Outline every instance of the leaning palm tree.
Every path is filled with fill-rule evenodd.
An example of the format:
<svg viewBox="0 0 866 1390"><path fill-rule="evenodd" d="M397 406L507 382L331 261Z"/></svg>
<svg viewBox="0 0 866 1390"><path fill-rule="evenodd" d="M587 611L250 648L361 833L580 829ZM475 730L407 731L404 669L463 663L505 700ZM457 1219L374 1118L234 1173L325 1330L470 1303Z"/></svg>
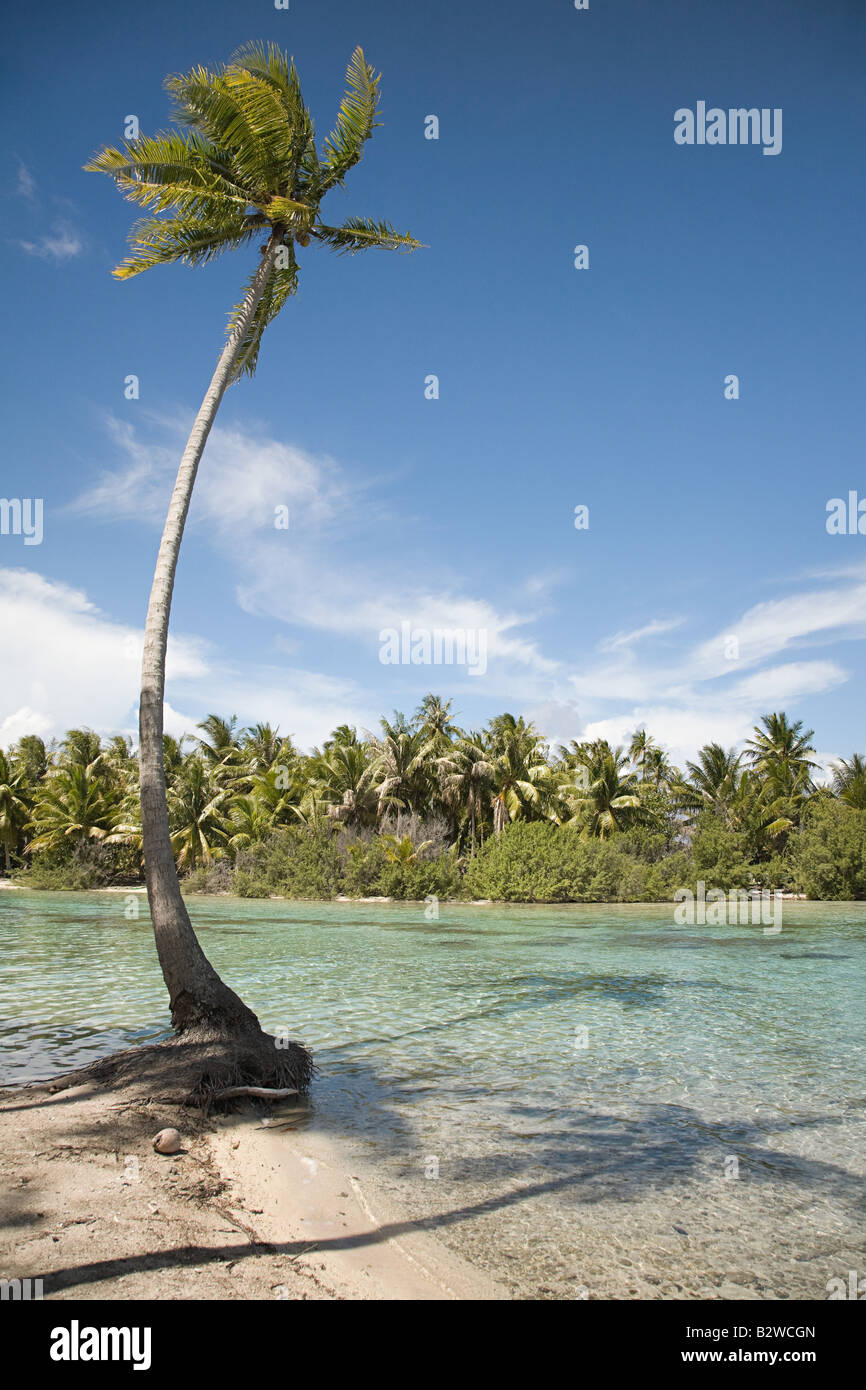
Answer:
<svg viewBox="0 0 866 1390"><path fill-rule="evenodd" d="M179 129L102 149L85 168L109 175L127 198L150 212L131 232L132 255L113 272L122 281L165 262L206 263L226 251L264 238L258 263L231 318L229 332L182 457L160 545L146 622L140 705L140 785L146 881L158 955L170 997L174 1033L222 1056L222 1072L306 1085L312 1068L308 1052L298 1045L277 1053L254 1015L216 973L201 948L182 899L171 844L163 760L163 707L169 614L179 551L197 470L221 400L229 384L254 371L263 332L297 288L299 268L295 249L315 242L338 253L378 248L413 250L419 243L385 223L353 217L337 227L322 220L321 205L328 192L342 185L376 126L380 79L357 48L347 73L348 89L333 130L320 152L293 63L276 46L251 44L214 72L201 67L167 80Z"/></svg>

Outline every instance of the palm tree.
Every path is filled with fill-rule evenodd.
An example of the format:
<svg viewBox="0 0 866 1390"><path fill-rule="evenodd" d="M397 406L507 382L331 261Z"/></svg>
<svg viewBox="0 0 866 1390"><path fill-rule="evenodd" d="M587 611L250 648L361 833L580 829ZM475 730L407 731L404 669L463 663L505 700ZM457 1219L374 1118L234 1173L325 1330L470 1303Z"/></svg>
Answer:
<svg viewBox="0 0 866 1390"><path fill-rule="evenodd" d="M297 760L293 760L290 764L276 764L263 773L256 775L251 781L251 793L267 816L272 829L283 825L303 823L306 818L304 807L310 796L308 785L300 770Z"/></svg>
<svg viewBox="0 0 866 1390"><path fill-rule="evenodd" d="M11 867L11 854L17 850L22 831L29 818L29 812L24 795L25 783L23 771L14 769L10 760L4 752L0 749L0 842L3 846L5 859L5 867L7 875Z"/></svg>
<svg viewBox="0 0 866 1390"><path fill-rule="evenodd" d="M219 787L212 772L200 757L192 757L187 762L168 799L171 830L171 842L179 866L190 871L201 863L209 865L216 851L225 844L227 838L224 815L229 794L224 788Z"/></svg>
<svg viewBox="0 0 866 1390"><path fill-rule="evenodd" d="M132 254L113 274L123 280L161 264L178 261L196 265L264 236L260 260L232 317L229 333L182 457L160 545L146 621L139 722L141 808L147 889L159 958L170 999L172 1022L177 1035L194 1032L220 1046L237 1040L246 1059L241 1069L235 1052L230 1070L294 1078L301 1087L309 1081L311 1061L304 1048L284 1049L275 1061L273 1041L264 1035L255 1016L223 982L201 949L183 902L172 852L163 761L163 708L170 607L180 546L197 470L221 400L230 383L255 371L262 333L297 288L299 268L295 250L314 241L339 253L375 248L414 250L419 243L385 223L355 217L336 227L321 219L321 203L358 162L376 124L380 79L357 48L347 73L348 88L333 131L320 154L294 66L277 47L251 44L214 72L200 67L166 82L176 105L177 130L103 149L85 167L109 175L127 198L152 212L132 229Z"/></svg>
<svg viewBox="0 0 866 1390"><path fill-rule="evenodd" d="M254 794L237 796L232 800L228 821L225 827L228 843L233 851L249 849L265 839L274 827L274 822L269 807L264 799Z"/></svg>
<svg viewBox="0 0 866 1390"><path fill-rule="evenodd" d="M816 751L809 741L814 735L814 730L803 731L803 721L799 720L791 724L784 713L773 713L761 717L762 729L756 726L753 731L753 738L746 743L746 755L755 771L775 784L780 791L792 789L797 784L808 790L812 789L811 772L820 766L809 757Z"/></svg>
<svg viewBox="0 0 866 1390"><path fill-rule="evenodd" d="M495 773L494 765L482 745L482 735L471 734L458 740L448 753L436 760L446 805L455 808L460 816L469 821L471 853L475 854L476 828L480 826L483 844L483 816Z"/></svg>
<svg viewBox="0 0 866 1390"><path fill-rule="evenodd" d="M199 755L203 757L213 770L225 774L238 768L242 760L240 740L237 731L238 718L233 714L228 720L216 714L210 714L196 726L203 731L204 737L196 739Z"/></svg>
<svg viewBox="0 0 866 1390"><path fill-rule="evenodd" d="M415 724L434 745L434 751L440 755L447 750L453 735L459 731L451 718L452 701L443 699L433 694L428 694L422 701L414 717Z"/></svg>
<svg viewBox="0 0 866 1390"><path fill-rule="evenodd" d="M376 822L379 811L379 794L376 783L377 763L373 761L364 745L338 742L316 760L311 786L312 793L327 809L328 816L352 828L372 827Z"/></svg>
<svg viewBox="0 0 866 1390"><path fill-rule="evenodd" d="M363 741L359 739L356 727L346 724L342 724L332 731L330 737L323 742L323 750L327 753L334 747L338 745L360 747Z"/></svg>
<svg viewBox="0 0 866 1390"><path fill-rule="evenodd" d="M669 789L681 779L679 771L670 761L662 748L653 746L647 750L641 765L642 781L650 784L657 789Z"/></svg>
<svg viewBox="0 0 866 1390"><path fill-rule="evenodd" d="M569 823L579 826L584 837L604 839L639 822L644 817L637 774L628 769L629 758L621 748L613 748L603 739L582 746L579 765L575 770L585 769L585 775L577 776L573 784L562 789L561 795L570 813Z"/></svg>
<svg viewBox="0 0 866 1390"><path fill-rule="evenodd" d="M101 740L98 734L88 729L68 730L61 744L60 762L65 765L96 766L102 758Z"/></svg>
<svg viewBox="0 0 866 1390"><path fill-rule="evenodd" d="M695 813L701 810L710 810L731 824L733 807L738 795L743 778L742 757L735 749L725 750L720 744L710 743L699 749L697 762L686 761L688 779L677 788L678 800L683 809Z"/></svg>
<svg viewBox="0 0 866 1390"><path fill-rule="evenodd" d="M268 723L259 723L244 730L243 753L248 771L252 774L264 773L280 761L286 764L294 761L296 754L290 737L281 737L279 730Z"/></svg>
<svg viewBox="0 0 866 1390"><path fill-rule="evenodd" d="M833 768L833 789L841 801L857 810L866 810L866 758L855 752L849 760L841 759Z"/></svg>
<svg viewBox="0 0 866 1390"><path fill-rule="evenodd" d="M811 773L820 766L808 756L815 752L809 741L813 736L814 730L803 731L803 720L790 723L785 713L773 713L761 717L763 728L754 727L753 738L746 743L746 756L760 785L760 800L764 809L765 829L775 841L797 827L800 821L806 801L816 791Z"/></svg>
<svg viewBox="0 0 866 1390"><path fill-rule="evenodd" d="M16 769L21 772L25 784L30 787L35 786L46 773L48 766L48 754L43 740L36 735L25 735L13 746L11 753Z"/></svg>
<svg viewBox="0 0 866 1390"><path fill-rule="evenodd" d="M407 834L399 837L393 834L385 833L380 838L384 848L386 862L404 865L417 862L426 850L434 844L433 840L428 839L416 845L411 836Z"/></svg>
<svg viewBox="0 0 866 1390"><path fill-rule="evenodd" d="M628 751L629 758L640 774L644 774L648 762L653 754L660 751L652 736L642 726L632 734Z"/></svg>
<svg viewBox="0 0 866 1390"><path fill-rule="evenodd" d="M129 843L136 835L136 826L124 819L123 793L99 774L98 759L85 766L77 761L58 767L41 783L35 799L32 822L35 834L29 845L31 851L55 851L67 845L82 846L89 843L106 844Z"/></svg>
<svg viewBox="0 0 866 1390"><path fill-rule="evenodd" d="M163 733L163 762L167 783L171 784L182 768L186 756L183 749L183 745L186 739L186 735L182 736L179 740L168 734Z"/></svg>
<svg viewBox="0 0 866 1390"><path fill-rule="evenodd" d="M411 728L402 714L396 711L392 721L381 719L382 737L371 739L371 749L375 762L380 815L390 808L403 809L416 813L421 810L431 786L432 767L430 742L422 729Z"/></svg>
<svg viewBox="0 0 866 1390"><path fill-rule="evenodd" d="M528 819L534 813L541 813L554 790L555 780L546 756L546 744L532 724L507 713L493 719L487 731L493 768L493 827L496 834L500 834L509 820Z"/></svg>

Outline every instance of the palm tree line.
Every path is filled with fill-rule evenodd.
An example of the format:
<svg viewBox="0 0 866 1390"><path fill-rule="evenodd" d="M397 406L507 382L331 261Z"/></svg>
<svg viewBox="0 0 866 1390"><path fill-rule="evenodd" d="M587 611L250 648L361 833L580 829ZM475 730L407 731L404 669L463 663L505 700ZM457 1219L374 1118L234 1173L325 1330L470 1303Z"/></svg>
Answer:
<svg viewBox="0 0 866 1390"><path fill-rule="evenodd" d="M681 771L644 727L635 731L626 749L598 739L553 747L532 723L508 713L494 717L484 728L464 730L454 721L451 702L431 693L410 718L397 711L373 733L342 724L318 747L306 754L268 722L240 728L236 717L207 716L195 737L163 737L170 840L175 863L182 874L256 848L282 827L301 827L320 832L339 829L381 837L393 854L418 853L424 846L395 847L397 822L438 823L461 855L472 856L513 821L545 821L574 828L583 839L602 839L643 831L682 844L699 816L711 815L729 829L745 833L759 860L777 852L800 824L810 798L832 795L852 808L866 810L866 759L857 753L835 766L830 787L817 787L812 732L782 713L765 714L740 752L709 742ZM123 846L133 858L142 849L138 759L128 736L103 740L91 730L78 729L50 747L31 734L0 754L0 834L7 870L45 855L57 858L103 846Z"/></svg>

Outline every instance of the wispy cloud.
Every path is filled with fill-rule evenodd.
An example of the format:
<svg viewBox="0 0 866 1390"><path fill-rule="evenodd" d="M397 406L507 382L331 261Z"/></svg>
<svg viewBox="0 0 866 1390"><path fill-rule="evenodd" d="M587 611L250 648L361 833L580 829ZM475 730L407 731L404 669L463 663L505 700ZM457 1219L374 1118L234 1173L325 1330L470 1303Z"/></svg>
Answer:
<svg viewBox="0 0 866 1390"><path fill-rule="evenodd" d="M32 203L37 201L37 187L35 178L25 164L19 159L16 191L19 196Z"/></svg>
<svg viewBox="0 0 866 1390"><path fill-rule="evenodd" d="M276 441L262 428L232 426L213 430L189 518L196 535L210 542L234 578L237 603L244 612L282 625L271 646L292 658L308 644L303 632L346 639L346 669L366 673L369 691L344 680L336 688L319 683L332 679L309 671L296 678L313 703L293 706L292 720L319 742L330 718L341 723L340 698L352 710L387 707L388 677L376 673L381 631L408 622L413 629L485 631L489 665L483 681L471 681L455 666L447 671L449 692L482 696L492 712L500 705L534 714L542 730L557 741L584 736L623 741L634 727L645 725L681 762L708 740L737 745L747 738L761 713L839 687L849 676L841 663L809 650L866 634L866 568L854 567L746 609L714 635L696 643L683 639L686 615L662 616L619 630L600 642L595 658L570 653L558 642L555 660L546 654L534 631L539 615L473 592L410 543L415 533L334 461ZM110 521L123 517L161 526L188 421L151 416L135 426L112 417L105 422L119 459L73 506ZM548 598L559 577L553 571L510 580L526 598ZM237 703L251 675L211 671L211 679ZM401 671L403 692L432 679L424 666ZM261 671L255 680L279 705L281 681ZM179 686L184 709L196 707L195 682ZM282 506L290 513L289 531L275 528L275 508Z"/></svg>
<svg viewBox="0 0 866 1390"><path fill-rule="evenodd" d="M45 235L34 241L20 240L18 244L29 254L48 260L59 262L68 260L80 254L84 248L84 244L79 234L67 225L58 224L50 235Z"/></svg>
<svg viewBox="0 0 866 1390"><path fill-rule="evenodd" d="M682 617L667 619L657 619L639 628L628 631L622 631L602 640L599 644L600 650L609 652L631 647L641 640L671 631L681 626L684 621Z"/></svg>
<svg viewBox="0 0 866 1390"><path fill-rule="evenodd" d="M331 460L270 439L264 432L216 427L212 433L190 513L191 526L210 532L215 548L229 559L236 575L238 603L249 614L352 638L370 654L378 653L381 630L408 622L413 629L485 631L488 662L514 672L553 672L556 666L522 630L532 618L515 610L502 611L487 599L465 594L444 575L420 584L412 570L390 562L387 583L371 582L371 552L388 559L399 523ZM112 415L104 423L123 460L70 505L75 510L110 520L120 517L162 524L187 422L150 416L151 439ZM278 507L289 509L289 531L275 525ZM346 543L364 540L362 558L352 559ZM515 696L530 689L510 683Z"/></svg>

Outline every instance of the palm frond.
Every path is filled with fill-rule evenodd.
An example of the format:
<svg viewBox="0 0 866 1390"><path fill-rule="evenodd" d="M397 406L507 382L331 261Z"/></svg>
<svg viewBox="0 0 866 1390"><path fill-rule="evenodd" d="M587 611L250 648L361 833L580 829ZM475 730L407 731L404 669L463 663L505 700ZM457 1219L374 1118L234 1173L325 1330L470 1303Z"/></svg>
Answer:
<svg viewBox="0 0 866 1390"><path fill-rule="evenodd" d="M293 60L289 60L280 48L272 43L265 44L253 42L242 47L232 57L232 66L243 69L254 77L268 84L282 105L290 128L293 133L293 176L289 187L298 185L298 174L303 169L308 177L301 182L312 182L318 193L320 166L315 144L314 124L303 98L298 75Z"/></svg>
<svg viewBox="0 0 866 1390"><path fill-rule="evenodd" d="M325 162L323 180L323 191L343 182L347 173L361 159L364 144L379 123L375 119L378 106L380 77L366 61L362 49L357 47L350 60L346 73L347 90L339 110L335 127L325 143Z"/></svg>
<svg viewBox="0 0 866 1390"><path fill-rule="evenodd" d="M128 279L156 265L182 261L191 265L205 264L228 249L234 249L259 234L268 221L263 216L253 215L240 218L218 220L210 223L182 218L156 218L142 219L132 228L130 243L134 253L112 271L116 279Z"/></svg>
<svg viewBox="0 0 866 1390"><path fill-rule="evenodd" d="M340 228L317 223L312 232L314 236L339 254L351 254L368 249L377 248L412 251L423 245L408 233L398 233L390 223L361 218L349 218Z"/></svg>
<svg viewBox="0 0 866 1390"><path fill-rule="evenodd" d="M200 132L219 149L226 151L242 183L254 195L267 196L274 188L291 186L291 167L288 122L284 108L268 84L245 70L228 68L215 72L199 67L186 74L168 78L165 85L175 100L175 116L179 123Z"/></svg>
<svg viewBox="0 0 866 1390"><path fill-rule="evenodd" d="M83 166L87 171L107 173L129 200L158 211L174 207L181 211L194 212L218 202L234 203L244 210L249 202L249 192L237 183L222 153L196 131L183 132L164 132L124 142L122 148L106 147Z"/></svg>

